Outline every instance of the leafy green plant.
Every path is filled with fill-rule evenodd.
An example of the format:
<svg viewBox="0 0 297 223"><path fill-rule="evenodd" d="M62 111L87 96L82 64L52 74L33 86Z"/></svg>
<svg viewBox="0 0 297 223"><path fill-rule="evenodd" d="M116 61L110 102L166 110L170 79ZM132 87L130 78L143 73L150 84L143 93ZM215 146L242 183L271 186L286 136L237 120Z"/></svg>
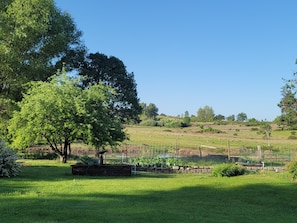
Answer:
<svg viewBox="0 0 297 223"><path fill-rule="evenodd" d="M219 177L217 176L225 177L223 176L230 177L234 176L243 175L245 173L245 169L241 166L234 164L223 164L216 166L212 171L212 175Z"/></svg>
<svg viewBox="0 0 297 223"><path fill-rule="evenodd" d="M287 166L287 169L289 173L295 181L296 177L297 179L297 160L293 160L295 161L291 161Z"/></svg>
<svg viewBox="0 0 297 223"><path fill-rule="evenodd" d="M16 176L17 174L20 170L20 164L16 162L18 158L18 157L14 152L13 150L9 148L5 145L4 141L0 141L0 176L3 177L9 177Z"/></svg>
<svg viewBox="0 0 297 223"><path fill-rule="evenodd" d="M148 158L143 156L141 157L130 158L130 163L144 167L150 166L151 167L170 167L176 165L181 165L182 163L183 162L179 159L172 157L165 158L157 157Z"/></svg>
<svg viewBox="0 0 297 223"><path fill-rule="evenodd" d="M142 126L157 126L157 122L155 120L151 119L148 119L143 121L139 124Z"/></svg>
<svg viewBox="0 0 297 223"><path fill-rule="evenodd" d="M90 166L93 165L98 164L98 159L96 159L92 157L90 157L86 154L85 154L79 158L79 163L85 164Z"/></svg>

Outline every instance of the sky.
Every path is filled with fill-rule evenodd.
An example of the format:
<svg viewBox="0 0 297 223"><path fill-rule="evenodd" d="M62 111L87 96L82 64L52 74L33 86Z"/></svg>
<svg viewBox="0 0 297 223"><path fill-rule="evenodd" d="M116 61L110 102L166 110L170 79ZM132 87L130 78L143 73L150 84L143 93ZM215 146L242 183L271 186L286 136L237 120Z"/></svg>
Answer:
<svg viewBox="0 0 297 223"><path fill-rule="evenodd" d="M292 79L297 69L295 62L297 57L297 33L296 29L297 19L296 14L297 0L274 1L266 0L94 0L55 0L56 6L61 10L70 13L78 29L83 32L82 39L88 49L88 53L102 53L108 56L114 56L123 61L129 74L133 71L139 99L146 104L154 103L161 113L172 116L184 115L187 110L190 115L197 115L198 109L207 106L211 107L216 115L230 116L245 113L248 119L253 118L260 120L272 121L282 113L277 105L282 98L281 89L285 84L284 79Z"/></svg>

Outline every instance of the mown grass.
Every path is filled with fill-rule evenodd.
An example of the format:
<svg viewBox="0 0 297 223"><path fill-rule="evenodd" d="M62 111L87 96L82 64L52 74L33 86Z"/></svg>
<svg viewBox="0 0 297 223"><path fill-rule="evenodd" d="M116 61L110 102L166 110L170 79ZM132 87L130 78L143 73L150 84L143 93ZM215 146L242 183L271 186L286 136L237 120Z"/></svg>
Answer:
<svg viewBox="0 0 297 223"><path fill-rule="evenodd" d="M0 210L1 222L10 223L10 222L53 223L64 222L62 223L133 222L227 222L270 222L296 222L297 212L297 205L295 199L297 193L296 184L289 179L287 173L277 173L267 172L230 178L218 178L207 175L171 175L141 174L130 177L101 177L75 176L71 175L70 164L60 164L55 161L26 161L22 172L17 178L0 178Z"/></svg>

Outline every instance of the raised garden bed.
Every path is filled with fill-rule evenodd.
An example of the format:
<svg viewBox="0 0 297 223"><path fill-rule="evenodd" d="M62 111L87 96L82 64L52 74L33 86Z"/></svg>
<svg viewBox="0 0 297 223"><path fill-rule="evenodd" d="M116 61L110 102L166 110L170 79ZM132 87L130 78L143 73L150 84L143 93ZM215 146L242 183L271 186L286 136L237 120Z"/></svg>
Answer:
<svg viewBox="0 0 297 223"><path fill-rule="evenodd" d="M131 176L132 174L132 166L130 165L111 165L107 164L101 165L94 165L78 164L74 164L76 165L71 165L72 169L72 174L75 175L81 175L100 176Z"/></svg>

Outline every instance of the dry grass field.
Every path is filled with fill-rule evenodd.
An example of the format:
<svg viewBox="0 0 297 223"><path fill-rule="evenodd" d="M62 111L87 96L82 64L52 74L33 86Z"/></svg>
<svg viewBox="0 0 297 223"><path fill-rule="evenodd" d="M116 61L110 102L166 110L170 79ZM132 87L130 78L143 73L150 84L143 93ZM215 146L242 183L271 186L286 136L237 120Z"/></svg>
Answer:
<svg viewBox="0 0 297 223"><path fill-rule="evenodd" d="M263 135L258 133L259 126L248 126L244 124L237 124L239 123L221 125L212 123L202 123L204 124L194 123L191 127L181 128L152 127L148 127L131 125L126 128L130 138L131 139L125 143L130 144L137 144L160 145L167 145L176 146L182 148L198 148L202 145L215 147L219 149L228 148L234 149L246 147L256 147L259 145L263 147L268 147L268 140ZM286 130L281 131L276 124L271 124L273 128L270 139L270 146L276 149L288 149L296 147L296 140L288 139L292 131Z"/></svg>
<svg viewBox="0 0 297 223"><path fill-rule="evenodd" d="M262 160L256 156L258 156L257 147L260 146L262 155L266 157L262 159L269 163L280 162L284 164L296 157L296 139L289 139L295 133L289 130L282 130L275 124L271 124L272 128L271 136L269 140L259 133L260 126L249 126L245 123L218 124L214 123L193 123L191 127L181 128L152 127L138 126L133 125L126 128L131 140L124 142L128 145L146 146L160 150L165 149L172 153L177 153L182 156L207 156L217 154L229 155L235 157L246 157L253 160Z"/></svg>

